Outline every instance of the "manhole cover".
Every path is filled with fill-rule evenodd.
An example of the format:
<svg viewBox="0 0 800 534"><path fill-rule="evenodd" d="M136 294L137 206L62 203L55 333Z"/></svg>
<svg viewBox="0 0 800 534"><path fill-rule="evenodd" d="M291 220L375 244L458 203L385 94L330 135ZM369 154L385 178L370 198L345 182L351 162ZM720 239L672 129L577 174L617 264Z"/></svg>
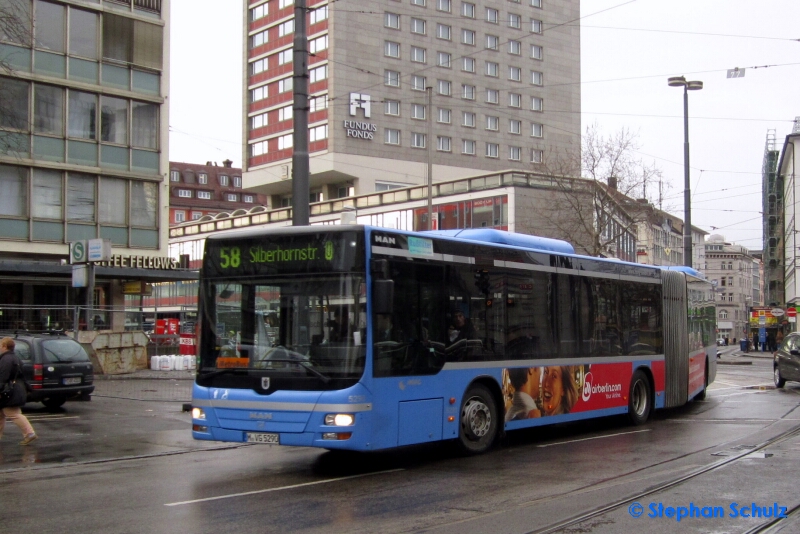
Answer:
<svg viewBox="0 0 800 534"><path fill-rule="evenodd" d="M739 445L726 450L716 452L711 455L726 457L735 455L743 451L751 450L755 448L755 446L747 445Z"/></svg>
<svg viewBox="0 0 800 534"><path fill-rule="evenodd" d="M761 451L757 452L756 452L746 455L745 458L762 459L769 458L773 456L773 453L767 453Z"/></svg>

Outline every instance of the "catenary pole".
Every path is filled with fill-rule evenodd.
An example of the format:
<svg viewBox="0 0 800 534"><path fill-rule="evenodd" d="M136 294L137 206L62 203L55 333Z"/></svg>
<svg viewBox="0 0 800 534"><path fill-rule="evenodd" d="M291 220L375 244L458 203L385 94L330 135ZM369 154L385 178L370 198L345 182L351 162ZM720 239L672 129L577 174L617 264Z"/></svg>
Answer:
<svg viewBox="0 0 800 534"><path fill-rule="evenodd" d="M309 204L310 196L309 173L309 146L308 123L309 106L308 101L309 85L306 20L306 0L295 0L295 28L293 50L293 128L292 183L292 226L304 226L309 224Z"/></svg>

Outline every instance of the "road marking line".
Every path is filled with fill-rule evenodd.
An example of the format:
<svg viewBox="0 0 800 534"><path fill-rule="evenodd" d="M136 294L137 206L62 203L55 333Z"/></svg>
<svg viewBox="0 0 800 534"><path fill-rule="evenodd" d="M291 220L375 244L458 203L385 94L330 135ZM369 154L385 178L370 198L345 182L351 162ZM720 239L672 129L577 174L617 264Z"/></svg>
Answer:
<svg viewBox="0 0 800 534"><path fill-rule="evenodd" d="M750 395L761 394L765 393L765 391L760 391L746 390L748 391L743 391L721 395L714 395L712 399L725 399L738 396ZM725 402L730 402L726 400Z"/></svg>
<svg viewBox="0 0 800 534"><path fill-rule="evenodd" d="M30 415L25 417L30 420L51 420L74 419L78 419L80 416L71 416L49 415L51 416L45 415Z"/></svg>
<svg viewBox="0 0 800 534"><path fill-rule="evenodd" d="M791 419L762 419L749 418L745 419L685 419L666 419L667 421L683 423L707 423L711 422L720 423L754 423L752 422L761 423L773 423L779 421L791 421Z"/></svg>
<svg viewBox="0 0 800 534"><path fill-rule="evenodd" d="M591 440L608 438L617 436L651 431L651 429L644 429L641 430L626 432L611 434L602 436L598 436L578 439L547 444L537 445L537 447L542 448L558 445L579 442Z"/></svg>
<svg viewBox="0 0 800 534"><path fill-rule="evenodd" d="M774 400L770 399L760 400L747 399L745 400L726 400L725 403L728 404L760 404L758 403L767 404L774 404ZM723 397L732 397L733 395L720 396Z"/></svg>
<svg viewBox="0 0 800 534"><path fill-rule="evenodd" d="M708 391L719 392L717 391L736 390L751 390L754 392L765 392L768 388L772 388L775 386L769 382L764 384L744 385L732 386L734 387L713 388L709 387Z"/></svg>
<svg viewBox="0 0 800 534"><path fill-rule="evenodd" d="M291 489L328 483L370 476L397 472L406 470L402 468L389 470L337 478L297 484L286 486L224 495L199 499L170 503L166 503L163 505L171 507L190 504L239 497Z"/></svg>

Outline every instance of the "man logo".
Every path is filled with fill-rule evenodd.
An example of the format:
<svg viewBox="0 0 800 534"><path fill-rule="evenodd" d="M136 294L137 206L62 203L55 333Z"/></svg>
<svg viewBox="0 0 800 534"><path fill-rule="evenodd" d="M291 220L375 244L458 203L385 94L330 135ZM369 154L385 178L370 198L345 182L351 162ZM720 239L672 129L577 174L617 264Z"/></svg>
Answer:
<svg viewBox="0 0 800 534"><path fill-rule="evenodd" d="M384 236L376 234L374 234L374 239L376 243L379 243L392 245L396 245L396 241L394 237Z"/></svg>
<svg viewBox="0 0 800 534"><path fill-rule="evenodd" d="M360 108L364 110L364 118L370 118L370 96L366 94L356 93L350 93L350 116L357 116L357 109Z"/></svg>
<svg viewBox="0 0 800 534"><path fill-rule="evenodd" d="M270 385L270 377L262 377L261 380L261 385L262 389L267 390L269 389Z"/></svg>

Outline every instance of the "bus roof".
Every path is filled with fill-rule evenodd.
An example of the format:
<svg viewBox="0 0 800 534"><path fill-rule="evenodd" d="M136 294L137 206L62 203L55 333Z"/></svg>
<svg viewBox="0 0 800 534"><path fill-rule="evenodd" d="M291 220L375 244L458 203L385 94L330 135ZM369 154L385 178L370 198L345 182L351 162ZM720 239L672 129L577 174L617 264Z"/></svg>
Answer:
<svg viewBox="0 0 800 534"><path fill-rule="evenodd" d="M662 269L682 272L704 280L706 279L705 275L702 272L698 271L691 267L685 266L663 266Z"/></svg>
<svg viewBox="0 0 800 534"><path fill-rule="evenodd" d="M575 250L571 244L565 241L555 239L491 229L455 229L453 230L438 230L422 232L423 234L457 238L466 240L515 246L538 250L568 254L575 254Z"/></svg>
<svg viewBox="0 0 800 534"><path fill-rule="evenodd" d="M481 243L501 245L523 248L528 250L555 253L602 262L613 262L651 269L677 271L702 280L707 280L704 274L688 266L656 266L625 261L617 258L606 258L576 254L573 246L568 241L486 228L421 231L404 230L368 225L312 225L299 227L291 226L271 228L266 232L264 228L254 227L229 230L206 236L213 240L234 237L252 237L268 233L280 235L303 233L310 231L323 232L364 231L387 231L410 235L423 235Z"/></svg>

